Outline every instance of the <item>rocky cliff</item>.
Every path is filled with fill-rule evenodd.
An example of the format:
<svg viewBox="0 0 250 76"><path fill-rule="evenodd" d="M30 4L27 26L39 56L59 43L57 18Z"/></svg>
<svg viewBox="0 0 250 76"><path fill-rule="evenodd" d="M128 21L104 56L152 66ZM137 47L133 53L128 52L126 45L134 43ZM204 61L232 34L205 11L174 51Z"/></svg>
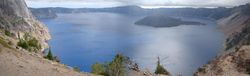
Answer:
<svg viewBox="0 0 250 76"><path fill-rule="evenodd" d="M44 25L34 18L32 14L27 7L27 6L24 0L1 0L0 3L0 26L1 30L6 30L11 33L11 34L10 38L12 39L11 42L15 44L16 43L18 42L18 39L23 38L25 34L27 34L32 37L36 38L39 42L41 46L41 48L39 51L43 50L43 49L48 47L47 42L50 38L50 36L47 27L44 26ZM3 34L3 31L2 32Z"/></svg>
<svg viewBox="0 0 250 76"><path fill-rule="evenodd" d="M244 28L242 27L249 25L250 14L249 10L250 12L250 4L245 4L247 5L243 5L238 7L233 8L233 10L229 12L231 13L230 15L220 19L218 22L219 26L220 24L220 30L221 28L223 32L228 36L232 36L234 34L232 33L239 32L243 29L240 28Z"/></svg>
<svg viewBox="0 0 250 76"><path fill-rule="evenodd" d="M26 5L24 0L1 0L0 3L0 76L93 76L93 75L85 73L77 72L70 68L62 64L52 61L45 59L41 53L41 51L45 48L47 48L47 43L46 41L50 39L50 34L49 36L48 30L43 24L36 20L30 12ZM32 46L37 46L38 44L40 49L34 49L30 48L26 48ZM30 38L32 38L31 40L25 41ZM28 51L31 50L33 51Z"/></svg>
<svg viewBox="0 0 250 76"><path fill-rule="evenodd" d="M233 9L230 13L232 13L230 15L222 18L218 21L220 28L225 34L227 38L226 37L225 44L225 49L222 54L199 69L198 70L194 75L197 76L243 76L249 76L250 74L250 52L250 26L250 4L246 4L246 5L239 6L234 8Z"/></svg>
<svg viewBox="0 0 250 76"><path fill-rule="evenodd" d="M245 45L243 46L242 46L237 50L228 54L222 55L221 55L207 64L200 68L198 70L194 75L195 76L249 76L250 74L250 47L249 45Z"/></svg>

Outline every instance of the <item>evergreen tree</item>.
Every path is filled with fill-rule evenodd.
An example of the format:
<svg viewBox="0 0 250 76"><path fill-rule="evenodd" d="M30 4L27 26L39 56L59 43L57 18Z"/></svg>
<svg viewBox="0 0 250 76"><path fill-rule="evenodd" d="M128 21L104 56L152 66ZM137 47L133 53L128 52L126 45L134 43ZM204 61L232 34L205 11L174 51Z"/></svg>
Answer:
<svg viewBox="0 0 250 76"><path fill-rule="evenodd" d="M124 76L125 74L126 68L125 64L126 66L125 62L126 60L124 56L120 54L117 54L113 60L108 66L108 72L109 76Z"/></svg>
<svg viewBox="0 0 250 76"><path fill-rule="evenodd" d="M46 57L47 59L52 60L53 60L53 56L50 48L49 47L49 51Z"/></svg>
<svg viewBox="0 0 250 76"><path fill-rule="evenodd" d="M126 63L127 59L122 55L121 54L117 54L113 59L111 62L108 62L104 64L100 64L100 63L93 64L91 68L92 68L92 73L101 75L106 76L124 76L126 72Z"/></svg>
<svg viewBox="0 0 250 76"><path fill-rule="evenodd" d="M92 70L91 73L101 75L106 75L105 71L106 73L105 65L104 64L96 63L91 66Z"/></svg>
<svg viewBox="0 0 250 76"><path fill-rule="evenodd" d="M155 74L161 74L166 75L170 75L170 74L160 63L160 58L158 56L157 66L155 72Z"/></svg>

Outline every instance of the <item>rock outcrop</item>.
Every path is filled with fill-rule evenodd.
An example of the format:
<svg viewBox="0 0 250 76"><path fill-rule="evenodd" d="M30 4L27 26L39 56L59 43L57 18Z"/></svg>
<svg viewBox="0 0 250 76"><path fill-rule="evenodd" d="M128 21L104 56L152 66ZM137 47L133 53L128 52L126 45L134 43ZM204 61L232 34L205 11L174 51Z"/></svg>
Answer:
<svg viewBox="0 0 250 76"><path fill-rule="evenodd" d="M200 68L198 70L194 75L195 76L249 76L250 74L250 46L243 46L239 48L239 50L232 52L231 53L219 56L219 57Z"/></svg>
<svg viewBox="0 0 250 76"><path fill-rule="evenodd" d="M64 65L56 62L45 59L41 53L42 50L47 47L47 43L46 41L50 39L50 34L49 36L48 30L45 26L33 17L26 5L24 0L1 0L0 3L0 76L95 76L87 73L77 72L67 66ZM31 37L38 39L36 40L28 42L31 43L34 47L34 43L38 43L41 45L40 50L36 50L39 52L30 51L32 52L27 51L27 49L21 49L21 47L17 46L17 42L26 37L28 33Z"/></svg>
<svg viewBox="0 0 250 76"><path fill-rule="evenodd" d="M43 49L48 47L47 41L50 39L50 35L48 31L47 27L44 26L44 25L34 18L32 14L27 7L27 6L24 0L1 0L0 3L0 26L1 30L7 30L13 33L12 39L13 39L12 43L17 43L18 39L18 38L22 38L25 35L23 34L28 34L33 37L37 39L41 45L41 49L38 51L42 51Z"/></svg>
<svg viewBox="0 0 250 76"><path fill-rule="evenodd" d="M225 49L222 54L211 61L207 64L200 68L198 70L194 75L197 76L249 76L250 74L250 49L250 14L249 12L250 8L250 4L246 4L238 7L233 8L232 12L231 10L231 15L223 18L218 21L220 26L220 27L227 37L225 41Z"/></svg>
<svg viewBox="0 0 250 76"><path fill-rule="evenodd" d="M232 8L234 9L230 12L231 14L231 15L224 17L219 20L218 19L218 24L221 30L228 36L232 36L234 34L232 33L239 32L240 32L244 26L246 26L250 24L249 22L250 18L250 13L249 15L250 11L249 13L250 9L250 4L245 4L247 5L243 5L238 7Z"/></svg>

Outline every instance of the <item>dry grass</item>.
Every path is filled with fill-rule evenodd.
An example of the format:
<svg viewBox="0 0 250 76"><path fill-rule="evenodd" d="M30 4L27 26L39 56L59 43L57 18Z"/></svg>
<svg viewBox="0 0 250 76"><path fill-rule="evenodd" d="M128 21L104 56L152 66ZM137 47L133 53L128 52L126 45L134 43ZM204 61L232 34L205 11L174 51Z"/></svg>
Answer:
<svg viewBox="0 0 250 76"><path fill-rule="evenodd" d="M11 49L15 49L13 48L8 44L4 38L0 37L0 44L4 47Z"/></svg>

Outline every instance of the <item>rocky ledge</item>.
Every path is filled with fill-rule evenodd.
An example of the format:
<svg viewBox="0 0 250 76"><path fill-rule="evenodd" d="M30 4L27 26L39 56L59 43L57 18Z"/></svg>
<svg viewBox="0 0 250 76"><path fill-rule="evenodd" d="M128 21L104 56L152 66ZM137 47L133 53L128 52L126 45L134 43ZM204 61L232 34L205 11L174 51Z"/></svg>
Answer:
<svg viewBox="0 0 250 76"><path fill-rule="evenodd" d="M0 3L0 29L8 31L11 35L10 37L12 41L10 42L15 43L17 43L19 40L24 38L25 34L28 35L33 38L34 37L38 42L41 48L41 49L38 50L41 51L48 47L47 41L51 38L48 30L46 26L34 18L32 14L27 7L27 6L24 0L1 0Z"/></svg>

